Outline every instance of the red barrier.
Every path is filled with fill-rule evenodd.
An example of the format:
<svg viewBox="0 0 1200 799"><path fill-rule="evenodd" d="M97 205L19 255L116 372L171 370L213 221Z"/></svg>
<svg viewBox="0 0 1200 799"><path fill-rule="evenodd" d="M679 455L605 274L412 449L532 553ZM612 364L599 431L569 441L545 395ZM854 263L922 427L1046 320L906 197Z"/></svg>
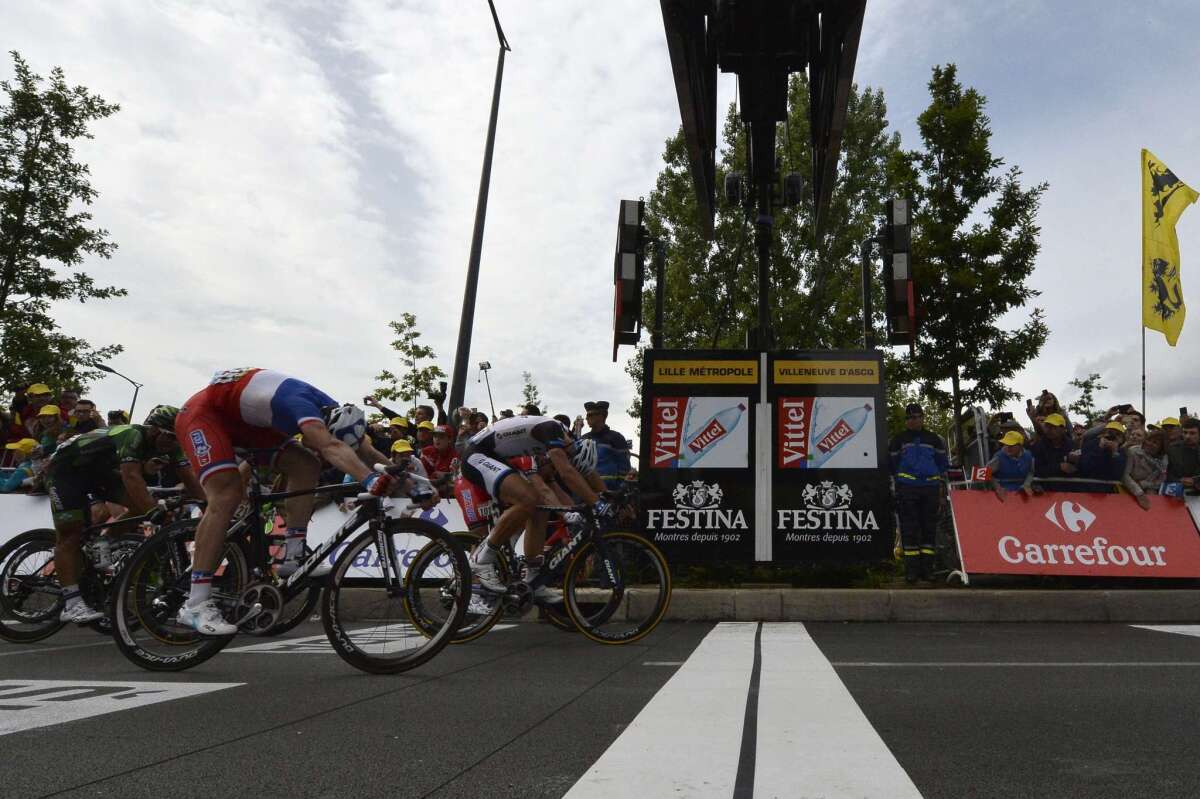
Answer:
<svg viewBox="0 0 1200 799"><path fill-rule="evenodd" d="M1200 535L1183 500L1152 495L1150 510L1142 510L1129 495L1047 492L1029 499L1017 493L1009 493L1003 503L990 491L956 490L949 495L964 572L972 573L1147 577L1200 577Z"/></svg>

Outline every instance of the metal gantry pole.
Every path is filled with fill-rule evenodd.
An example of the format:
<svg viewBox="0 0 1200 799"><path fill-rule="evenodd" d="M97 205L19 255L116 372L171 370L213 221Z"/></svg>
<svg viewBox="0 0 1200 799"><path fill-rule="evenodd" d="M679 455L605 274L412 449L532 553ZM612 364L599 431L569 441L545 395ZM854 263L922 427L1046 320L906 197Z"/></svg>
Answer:
<svg viewBox="0 0 1200 799"><path fill-rule="evenodd" d="M451 408L460 407L464 400L474 316L483 238L490 184L490 180L505 57L510 48L501 28L493 3L489 0L489 5L495 25L499 43L499 49L491 109L476 209L473 235L468 267L456 353L449 398Z"/></svg>

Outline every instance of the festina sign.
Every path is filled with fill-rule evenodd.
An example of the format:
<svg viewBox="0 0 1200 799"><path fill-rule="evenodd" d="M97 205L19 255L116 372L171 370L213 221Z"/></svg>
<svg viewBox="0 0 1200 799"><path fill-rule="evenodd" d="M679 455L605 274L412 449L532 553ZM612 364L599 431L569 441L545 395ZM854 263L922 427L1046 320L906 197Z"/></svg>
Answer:
<svg viewBox="0 0 1200 799"><path fill-rule="evenodd" d="M829 480L806 485L802 493L804 507L800 509L777 509L776 514L776 527L780 529L805 531L810 530L851 531L876 531L880 529L874 511L867 509L852 509L853 493L848 484L837 484Z"/></svg>
<svg viewBox="0 0 1200 799"><path fill-rule="evenodd" d="M748 530L748 525L743 510L720 508L725 493L716 482L708 484L701 480L695 480L688 483L678 483L672 495L676 507L672 509L648 509L646 528L650 530L721 530Z"/></svg>

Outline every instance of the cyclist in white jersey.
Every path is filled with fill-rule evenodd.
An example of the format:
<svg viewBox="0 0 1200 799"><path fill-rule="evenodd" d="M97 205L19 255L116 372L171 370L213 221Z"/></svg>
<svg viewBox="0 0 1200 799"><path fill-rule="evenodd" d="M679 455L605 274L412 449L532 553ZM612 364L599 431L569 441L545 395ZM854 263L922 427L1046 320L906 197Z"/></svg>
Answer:
<svg viewBox="0 0 1200 799"><path fill-rule="evenodd" d="M524 549L527 567L526 581L532 581L539 572L546 534L547 513L535 510L545 495L525 475L508 464L508 459L520 456L548 459L571 492L593 506L598 517L611 517L614 509L597 494L604 486L595 473L596 455L595 443L590 440L573 440L569 432L553 417L528 416L503 419L470 438L462 454L461 469L463 477L483 489L506 508L497 520L489 537L471 555L471 569L486 590L501 593L508 588L500 579L496 566L498 548L525 528ZM553 604L562 603L561 591L542 585L532 596L536 601Z"/></svg>

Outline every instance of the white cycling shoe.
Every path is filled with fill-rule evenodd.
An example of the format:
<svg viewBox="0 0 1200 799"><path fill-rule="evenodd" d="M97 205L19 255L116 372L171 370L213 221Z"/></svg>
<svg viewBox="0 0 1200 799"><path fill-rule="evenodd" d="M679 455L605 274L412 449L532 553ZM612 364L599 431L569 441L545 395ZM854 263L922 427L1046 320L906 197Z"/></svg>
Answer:
<svg viewBox="0 0 1200 799"><path fill-rule="evenodd" d="M101 611L93 609L85 602L81 601L64 608L59 617L60 621L79 624L86 624L104 618L105 614Z"/></svg>
<svg viewBox="0 0 1200 799"><path fill-rule="evenodd" d="M237 627L227 622L222 615L214 600L210 599L193 606L185 604L179 609L176 619L177 622L194 630L202 635L211 636L223 636L234 635L237 631Z"/></svg>
<svg viewBox="0 0 1200 799"><path fill-rule="evenodd" d="M490 601L486 598L478 593L472 592L467 611L468 615L485 616L490 615L494 610L498 598L492 598Z"/></svg>
<svg viewBox="0 0 1200 799"><path fill-rule="evenodd" d="M493 593L505 593L508 587L501 579L495 564L491 563L481 564L472 559L470 563L470 569L473 575L478 581L481 587Z"/></svg>

